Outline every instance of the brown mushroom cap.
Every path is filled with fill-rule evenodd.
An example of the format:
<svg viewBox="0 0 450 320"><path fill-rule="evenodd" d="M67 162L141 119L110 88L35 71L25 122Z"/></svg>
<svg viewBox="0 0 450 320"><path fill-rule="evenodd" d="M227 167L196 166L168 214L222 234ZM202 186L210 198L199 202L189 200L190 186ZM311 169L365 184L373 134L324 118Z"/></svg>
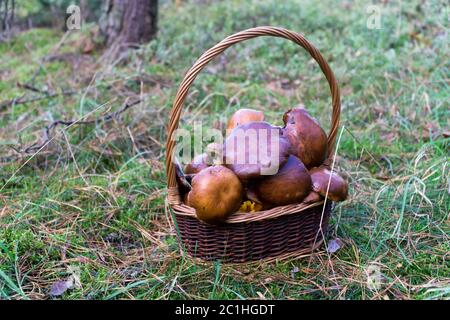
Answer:
<svg viewBox="0 0 450 320"><path fill-rule="evenodd" d="M327 197L333 201L343 201L347 198L348 194L348 184L341 176L334 172L331 172L327 167L321 166L310 170L311 177L313 190L318 193L322 196ZM326 193L328 188L328 194Z"/></svg>
<svg viewBox="0 0 450 320"><path fill-rule="evenodd" d="M276 174L281 167L285 164L289 156L291 146L288 139L282 135L281 127L275 127L266 122L251 122L236 127L226 139L224 145L224 165L231 169L243 181L263 175L271 175Z"/></svg>
<svg viewBox="0 0 450 320"><path fill-rule="evenodd" d="M262 202L276 206L278 206L301 202L311 191L311 177L303 163L296 157L291 155L285 165L280 169L278 173L272 176L268 176L255 183L255 191L257 196Z"/></svg>
<svg viewBox="0 0 450 320"><path fill-rule="evenodd" d="M244 108L236 111L233 115L228 122L227 128L227 132L229 133L237 126L251 122L260 121L264 121L264 113L261 111L256 110L252 109Z"/></svg>
<svg viewBox="0 0 450 320"><path fill-rule="evenodd" d="M301 107L297 107L288 111L284 114L283 119L285 126L283 129L284 134L289 140L292 145L292 153L298 157L304 163L307 168L311 168L316 166L320 166L324 161L327 155L327 136L324 130L320 126L317 120L310 115L306 110Z"/></svg>
<svg viewBox="0 0 450 320"><path fill-rule="evenodd" d="M208 223L215 224L225 220L232 213L239 209L242 199L243 187L240 181L234 173L229 169L223 166L214 166L201 170L192 180L192 190L188 193L187 201L188 205L196 209L196 214L199 219Z"/></svg>
<svg viewBox="0 0 450 320"><path fill-rule="evenodd" d="M185 166L184 173L187 174L195 174L208 167L211 163L208 154L204 153L194 157L194 158L190 163Z"/></svg>

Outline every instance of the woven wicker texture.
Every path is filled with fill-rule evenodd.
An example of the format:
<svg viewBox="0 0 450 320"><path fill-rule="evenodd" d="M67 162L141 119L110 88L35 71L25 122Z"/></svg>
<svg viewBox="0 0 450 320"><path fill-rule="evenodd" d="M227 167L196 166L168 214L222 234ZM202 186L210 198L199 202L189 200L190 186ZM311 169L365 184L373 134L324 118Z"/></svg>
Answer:
<svg viewBox="0 0 450 320"><path fill-rule="evenodd" d="M325 162L329 163L334 153L334 145L339 125L340 111L340 92L334 75L328 64L317 49L302 35L282 28L266 26L253 28L239 32L226 38L205 52L188 71L182 81L176 95L171 112L167 130L168 134L166 145L166 168L168 183L168 200L173 211L181 242L190 255L207 260L214 260L219 259L225 262L246 262L275 257L286 257L310 251L322 242L321 235L325 232L331 209L331 202L326 200L312 205L294 204L254 213L236 213L230 216L225 223L219 226L212 226L204 223L196 218L194 209L183 204L180 198L179 191L176 180L176 174L173 156L175 141L172 137L179 124L183 103L195 78L210 61L234 44L260 36L270 36L284 38L292 41L304 48L319 65L329 84L332 100L332 109L331 126L328 135L328 158Z"/></svg>
<svg viewBox="0 0 450 320"><path fill-rule="evenodd" d="M231 224L227 223L218 226L214 226L201 222L195 217L184 215L177 215L176 219L180 240L183 246L192 257L208 260L217 260L228 263L236 263L249 262L277 257L281 259L292 254L303 254L312 250L320 245L323 240L323 232L326 232L331 209L331 202L327 202L322 218L323 209L322 205L310 207L299 213L280 216L274 219L259 220L250 223L244 222Z"/></svg>

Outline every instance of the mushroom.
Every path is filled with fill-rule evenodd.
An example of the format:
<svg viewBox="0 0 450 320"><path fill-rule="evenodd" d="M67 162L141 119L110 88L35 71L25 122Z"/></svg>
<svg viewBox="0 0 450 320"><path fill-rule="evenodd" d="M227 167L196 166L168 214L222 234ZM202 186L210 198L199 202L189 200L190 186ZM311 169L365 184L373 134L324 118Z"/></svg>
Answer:
<svg viewBox="0 0 450 320"><path fill-rule="evenodd" d="M241 204L243 191L243 187L240 181L234 173L229 169L223 166L213 166L201 170L192 180L192 190L188 193L187 200L188 205L196 209L196 214L199 219L208 223L215 224L219 223L225 220L229 215L238 210Z"/></svg>
<svg viewBox="0 0 450 320"><path fill-rule="evenodd" d="M181 197L183 197L191 190L191 186L189 176L184 173L177 159L175 159L175 166L176 178L178 187Z"/></svg>
<svg viewBox="0 0 450 320"><path fill-rule="evenodd" d="M223 160L223 144L221 143L214 142L209 144L206 147L206 152L211 160L212 164L218 165L222 164Z"/></svg>
<svg viewBox="0 0 450 320"><path fill-rule="evenodd" d="M190 163L185 166L184 173L187 174L195 174L208 167L211 163L208 154L204 153L194 157L194 158Z"/></svg>
<svg viewBox="0 0 450 320"><path fill-rule="evenodd" d="M257 198L267 205L278 206L301 202L311 191L311 178L304 164L296 157L291 155L285 165L275 175L266 177L255 183L254 188Z"/></svg>
<svg viewBox="0 0 450 320"><path fill-rule="evenodd" d="M250 182L246 184L244 188L245 198L253 202L260 204L262 204L262 202L258 197L255 190L255 183L256 179L255 181L250 181Z"/></svg>
<svg viewBox="0 0 450 320"><path fill-rule="evenodd" d="M303 200L302 202L306 204L309 204L321 201L323 198L320 194L314 191L311 191Z"/></svg>
<svg viewBox="0 0 450 320"><path fill-rule="evenodd" d="M264 113L261 111L256 110L252 109L244 108L236 111L233 115L228 122L227 127L227 132L229 133L237 126L251 122L260 121L264 121Z"/></svg>
<svg viewBox="0 0 450 320"><path fill-rule="evenodd" d="M283 136L280 127L275 127L266 122L251 122L236 127L226 139L224 145L224 165L231 169L244 182L250 179L258 177L262 175L272 175L277 173L279 169L286 163L291 146L287 138Z"/></svg>
<svg viewBox="0 0 450 320"><path fill-rule="evenodd" d="M326 197L333 201L343 201L347 198L348 194L348 185L346 181L340 176L336 173L331 171L325 166L321 166L310 170L313 191L318 192L321 196Z"/></svg>
<svg viewBox="0 0 450 320"><path fill-rule="evenodd" d="M327 155L327 136L324 130L320 126L317 120L310 115L303 107L297 107L286 112L283 117L284 124L283 133L289 140L292 145L292 154L296 155L305 165L308 168L319 166L323 163Z"/></svg>

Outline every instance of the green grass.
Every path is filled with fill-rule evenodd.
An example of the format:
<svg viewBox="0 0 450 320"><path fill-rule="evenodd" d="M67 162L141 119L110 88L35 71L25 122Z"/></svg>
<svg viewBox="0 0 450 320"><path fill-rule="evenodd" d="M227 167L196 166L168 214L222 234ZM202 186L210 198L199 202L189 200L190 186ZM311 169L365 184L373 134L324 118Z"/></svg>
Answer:
<svg viewBox="0 0 450 320"><path fill-rule="evenodd" d="M405 3L400 13L396 4L382 5L382 29L366 29L366 2L256 1L190 1L177 8L167 1L161 4L158 39L130 54L124 62L111 65L102 63L100 50L88 56L80 54L83 40L95 26L89 24L80 32L73 33L57 48L63 34L56 30L34 29L20 33L10 44L0 44L0 101L36 94L18 87L17 83L28 83L35 76L33 86L52 91L70 88L80 93L4 108L0 113L0 299L45 299L54 281L68 278L73 267L78 267L81 287L69 290L60 298L103 299L133 298L142 299L250 299L264 297L274 299L440 299L450 297L449 139L444 137L450 126L449 90L448 9L442 1ZM338 152L338 166L350 182L350 199L335 206L330 235L342 239L345 245L333 255L317 252L310 257L254 266L230 266L219 264L196 264L180 253L175 235L167 220L164 160L165 125L177 87L186 71L204 51L229 34L256 25L276 25L301 32L319 48L335 72L342 91L342 137ZM239 107L251 107L264 110L269 121L281 125L281 113L302 101L328 130L330 119L330 99L327 84L318 67L300 48L282 39L258 38L227 50L222 60L215 61L198 77L187 98L181 126L190 128L194 119L212 125L219 120L223 122ZM34 157L19 154L10 147L21 150L41 137L43 128L56 119L76 119L95 111L88 119L119 108L127 97L140 97L141 91L145 101L112 122L62 129L58 127L53 142ZM382 285L376 289L368 288L365 270L376 265L382 274ZM66 56L50 61L42 60L50 54Z"/></svg>

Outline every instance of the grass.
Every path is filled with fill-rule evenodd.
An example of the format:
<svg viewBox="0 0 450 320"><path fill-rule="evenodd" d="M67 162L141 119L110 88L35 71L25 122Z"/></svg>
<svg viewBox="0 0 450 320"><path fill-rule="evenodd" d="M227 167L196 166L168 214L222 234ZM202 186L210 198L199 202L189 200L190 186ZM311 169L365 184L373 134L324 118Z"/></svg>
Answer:
<svg viewBox="0 0 450 320"><path fill-rule="evenodd" d="M76 269L82 286L66 291L59 299L255 299L446 299L450 298L449 118L449 92L448 7L442 1L410 2L399 9L396 3L380 4L382 10L381 29L366 29L366 1L350 1L340 4L330 1L256 1L189 1L176 8L171 2L161 2L159 38L111 65L102 61L100 50L88 55L80 53L94 25L86 25L82 31L71 34L60 44L62 33L56 30L34 29L22 32L9 44L0 43L0 101L38 95L19 87L16 83L30 83L42 90L74 89L77 93L0 109L0 299L46 299L53 282L68 278ZM335 253L315 252L311 257L249 267L194 263L179 251L174 231L167 222L164 160L165 124L178 84L186 71L200 54L229 34L252 26L271 24L303 32L321 51L335 72L342 91L342 137L338 152L338 167L350 183L350 199L336 206L331 226L331 238L339 237L345 245ZM302 101L327 129L330 117L330 98L326 82L319 69L300 48L281 39L259 38L228 49L224 57L208 66L196 81L186 102L181 126L190 128L194 119L214 126L240 107L252 107L264 110L269 121L280 125L283 111ZM89 119L119 108L127 97L143 97L145 101L112 122L56 130L54 140L34 157L16 152L42 138L42 128L56 119L76 119L88 115ZM367 285L367 270L374 267L380 272L381 286L374 288Z"/></svg>

